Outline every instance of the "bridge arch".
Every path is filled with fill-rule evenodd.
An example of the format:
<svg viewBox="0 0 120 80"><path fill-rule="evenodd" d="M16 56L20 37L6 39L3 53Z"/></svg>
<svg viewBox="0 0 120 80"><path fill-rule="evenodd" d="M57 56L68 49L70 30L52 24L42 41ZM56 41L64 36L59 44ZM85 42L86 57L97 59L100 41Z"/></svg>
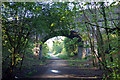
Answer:
<svg viewBox="0 0 120 80"><path fill-rule="evenodd" d="M67 37L71 39L76 38L74 37L78 38L77 42L76 42L78 46L78 58L81 59L82 59L83 50L83 46L82 38L78 32L71 30L73 31L65 30L61 30L57 31L54 31L47 35L43 38L41 40L44 44L48 39L58 36L63 36ZM42 45L40 45L40 49L39 56L40 60L42 57ZM78 44L81 42L82 44Z"/></svg>

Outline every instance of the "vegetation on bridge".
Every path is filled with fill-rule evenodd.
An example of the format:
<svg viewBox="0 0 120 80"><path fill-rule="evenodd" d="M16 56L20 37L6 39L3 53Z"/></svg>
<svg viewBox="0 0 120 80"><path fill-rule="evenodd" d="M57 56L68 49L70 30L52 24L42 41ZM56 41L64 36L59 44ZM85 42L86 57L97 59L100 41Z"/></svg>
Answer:
<svg viewBox="0 0 120 80"><path fill-rule="evenodd" d="M119 9L120 3L114 2L113 1L110 5L106 5L110 3L98 2L90 3L86 2L85 4L77 2L63 2L65 3L59 2L44 3L40 2L35 3L33 2L4 2L2 5L2 34L3 62L3 66L9 66L4 70L3 74L3 78L14 78L15 76L16 68L21 67L22 64L26 54L31 53L32 53L32 50L35 46L38 47L44 43L40 40L42 40L47 36L52 33L62 30L64 32L67 30L71 31L73 30L80 34L82 41L88 41L89 43L89 47L91 48L91 52L93 61L93 65L99 67L108 71L108 75L105 75L105 78L111 78L109 77L116 78L116 79L120 78L120 26L120 22L119 17L120 19L120 13ZM76 47L75 45L71 47L69 47L69 51L70 50L76 54L75 49L72 47ZM68 45L66 43L66 49L68 49ZM57 33L58 35L62 33ZM97 65L96 63L97 60Z"/></svg>

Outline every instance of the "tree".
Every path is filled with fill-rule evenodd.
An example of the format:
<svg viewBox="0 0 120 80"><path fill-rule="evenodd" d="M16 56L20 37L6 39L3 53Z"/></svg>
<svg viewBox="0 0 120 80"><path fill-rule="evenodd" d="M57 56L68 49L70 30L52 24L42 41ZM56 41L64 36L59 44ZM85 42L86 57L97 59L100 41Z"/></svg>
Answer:
<svg viewBox="0 0 120 80"><path fill-rule="evenodd" d="M67 38L65 38L64 41L64 47L66 51L68 56L71 56L71 52L72 53L75 55L79 54L76 52L78 52L77 49L77 42L76 44L77 38L72 39L74 40Z"/></svg>
<svg viewBox="0 0 120 80"><path fill-rule="evenodd" d="M63 45L62 42L56 40L56 41L53 42L53 48L52 46L53 50L51 51L53 51L55 55L59 53L61 53L62 49L63 49Z"/></svg>
<svg viewBox="0 0 120 80"><path fill-rule="evenodd" d="M17 61L16 61L19 57L20 61L22 57L21 57L26 51L26 46L27 48L29 41L30 43L30 39L34 39L32 40L35 41L36 45L41 45L40 42L39 35L42 35L43 37L52 32L61 29L66 30L69 25L70 22L67 20L70 20L72 12L68 9L68 7L67 3L53 3L53 4L51 7L50 4L43 3L39 2L39 3L14 2L4 2L2 6L2 20L3 44L3 48L7 49L9 51L8 55L9 54L7 58L8 58L11 60L7 72L12 74L10 77L14 78L14 74L13 76L14 70L15 68L18 63L21 63ZM64 7L62 10L61 7ZM36 38L33 37L36 36ZM6 61L6 60L7 59L3 60ZM55 6L57 7L54 7ZM65 10L67 11L64 11ZM11 71L13 72L10 72Z"/></svg>
<svg viewBox="0 0 120 80"><path fill-rule="evenodd" d="M112 38L114 37L115 39L116 33L113 32L116 30L120 31L119 30L119 29L116 25L118 19L118 18L117 15L118 14L112 14L116 12L113 11L115 10L117 6L113 4L117 3L116 2L112 2L114 3L110 4L110 6L105 6L107 5L103 2L95 3L97 2L92 3L88 3L88 2L82 6L80 4L80 9L83 11L78 11L81 13L82 12L84 16L85 20L83 20L83 24L84 22L87 29L86 31L88 32L89 41L91 46L91 50L92 54L93 52L95 53L93 55L97 56L98 59L102 65L104 69L108 70L111 74L112 70L113 70L114 75L120 75L115 73L116 70L114 70L115 66L114 67L111 71L111 68L114 66L109 67L111 66L108 67L109 63L109 59L111 60L110 64L114 64L116 65L118 64L113 62L113 61L117 61L118 60L111 58L116 56L112 56L113 54L111 52L118 51L114 48L118 48L116 46L112 46L116 43L114 43ZM96 38L97 42L97 47L98 51L97 51L98 53L94 52L94 44L93 44ZM85 7L87 4L87 9L84 9L84 5ZM91 35L94 36L95 34L95 38L92 38ZM113 19L112 16L114 16L114 18L117 18L117 19ZM114 54L119 54L117 52ZM100 8L98 7L99 5L100 7ZM118 41L116 40L115 40L116 42ZM92 14L89 14L90 13ZM108 14L110 15L107 15ZM111 33L112 32L114 33ZM112 36L113 35L115 36ZM108 55L110 56L107 56Z"/></svg>

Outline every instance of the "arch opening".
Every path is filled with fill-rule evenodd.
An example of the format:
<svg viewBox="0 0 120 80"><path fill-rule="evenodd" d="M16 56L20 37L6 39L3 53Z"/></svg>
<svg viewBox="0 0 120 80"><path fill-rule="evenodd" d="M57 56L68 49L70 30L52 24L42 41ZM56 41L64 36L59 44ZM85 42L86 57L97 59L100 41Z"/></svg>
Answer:
<svg viewBox="0 0 120 80"><path fill-rule="evenodd" d="M75 31L63 30L59 30L61 31L56 31L52 32L44 37L41 41L44 43L49 39L56 36L63 36L69 38L73 40L74 39L78 39L74 42L77 44L77 53L79 58L81 59L82 57L83 45L82 38L80 36L80 34L79 34ZM42 47L41 49L42 46L41 44L40 49L40 53L39 54L41 59L42 55L41 57L42 53Z"/></svg>

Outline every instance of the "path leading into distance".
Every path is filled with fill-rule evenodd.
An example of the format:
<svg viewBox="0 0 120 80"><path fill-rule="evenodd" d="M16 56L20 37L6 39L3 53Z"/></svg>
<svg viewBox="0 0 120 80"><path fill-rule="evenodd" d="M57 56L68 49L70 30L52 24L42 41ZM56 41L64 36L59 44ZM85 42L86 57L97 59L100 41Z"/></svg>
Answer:
<svg viewBox="0 0 120 80"><path fill-rule="evenodd" d="M103 71L96 68L89 68L89 64L88 66L85 62L84 65L83 63L79 63L82 64L85 66L82 66L82 68L78 66L73 66L67 65L71 62L70 61L64 60L57 57L51 54L52 58L52 59L46 61L50 63L40 68L37 69L40 71L37 71L41 73L38 73L30 77L31 78L45 78L43 79L47 78L46 79L50 78L51 80L55 78L60 78L58 79L62 78L60 79L64 78L68 79L72 78L81 79L86 79L90 80L91 78L91 80L101 78L102 74L103 76Z"/></svg>

